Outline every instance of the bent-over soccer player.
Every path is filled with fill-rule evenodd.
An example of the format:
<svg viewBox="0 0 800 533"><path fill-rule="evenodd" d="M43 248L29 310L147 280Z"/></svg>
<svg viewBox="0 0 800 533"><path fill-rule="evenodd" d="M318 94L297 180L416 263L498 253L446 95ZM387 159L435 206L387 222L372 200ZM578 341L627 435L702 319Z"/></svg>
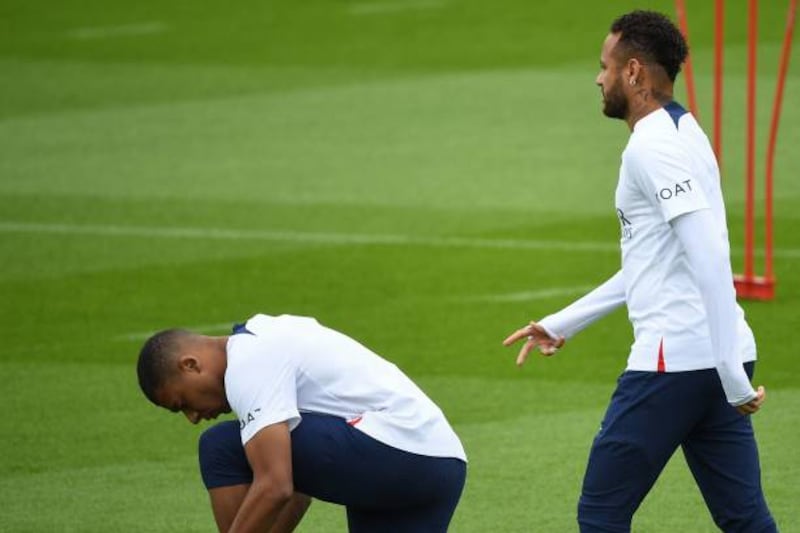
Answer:
<svg viewBox="0 0 800 533"><path fill-rule="evenodd" d="M516 331L504 341L506 345L526 339L516 362L521 365L537 344L544 355L552 355L565 340L625 303L635 332L625 371L620 378L590 452L578 508L580 532L630 532L632 516L679 445L716 524L723 532L768 533L777 531L762 492L758 451L750 419L766 399L763 386L754 391L751 382L756 356L755 338L735 300L725 213L717 163L707 138L694 117L673 100L673 83L688 53L686 42L671 20L658 13L637 10L615 20L602 46L597 84L601 89L605 116L625 121L632 132L622 155L614 206L621 230L622 268L602 285L564 309Z"/></svg>
<svg viewBox="0 0 800 533"><path fill-rule="evenodd" d="M219 530L232 533L293 531L313 498L344 505L350 532L446 532L460 497L466 478L466 456L461 443L440 409L398 368L349 337L319 324L315 319L285 315L275 317L259 314L236 328L231 336L211 337L173 328L153 335L142 348L137 367L140 386L148 399L159 406L185 415L192 424L234 410L239 420L219 423L202 433L199 448L202 478L209 492L213 511Z"/></svg>

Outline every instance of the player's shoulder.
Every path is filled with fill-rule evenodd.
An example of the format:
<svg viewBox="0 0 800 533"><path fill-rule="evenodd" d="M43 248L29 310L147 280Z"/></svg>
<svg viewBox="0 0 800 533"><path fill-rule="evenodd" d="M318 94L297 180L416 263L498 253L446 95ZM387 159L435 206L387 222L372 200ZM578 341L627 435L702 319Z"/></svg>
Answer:
<svg viewBox="0 0 800 533"><path fill-rule="evenodd" d="M240 369L245 369L263 358L263 353L269 351L269 343L262 337L251 332L241 329L236 333L229 337L226 346L227 366L227 370L226 374L230 374Z"/></svg>
<svg viewBox="0 0 800 533"><path fill-rule="evenodd" d="M658 135L650 133L634 132L629 139L622 155L623 162L630 167L646 167L665 157L670 157L681 153L681 146L667 135Z"/></svg>
<svg viewBox="0 0 800 533"><path fill-rule="evenodd" d="M659 160L674 157L682 157L686 155L686 148L685 143L677 126L673 121L673 117L663 108L640 120L636 125L623 152L623 158L630 163L639 163L646 164L654 159Z"/></svg>
<svg viewBox="0 0 800 533"><path fill-rule="evenodd" d="M661 107L640 119L634 126L631 138L641 141L647 141L658 140L664 142L675 142L679 137L679 133L683 123L685 115L669 111L666 107Z"/></svg>
<svg viewBox="0 0 800 533"><path fill-rule="evenodd" d="M225 372L225 379L226 387L234 387L238 384L249 383L254 379L261 379L265 376L274 375L282 370L296 365L296 351L291 341L270 336L264 336L241 332L230 336L226 346L226 352L227 364Z"/></svg>
<svg viewBox="0 0 800 533"><path fill-rule="evenodd" d="M275 316L263 314L257 314L249 318L243 325L235 327L235 331L261 338L277 338L285 336L298 335L320 326L318 322L314 318L285 314Z"/></svg>
<svg viewBox="0 0 800 533"><path fill-rule="evenodd" d="M235 364L259 357L266 352L293 353L293 349L300 340L314 334L316 329L320 328L319 324L314 318L297 316L287 314L276 316L257 314L250 318L243 324L234 328L234 333L229 337L227 346L229 361Z"/></svg>
<svg viewBox="0 0 800 533"><path fill-rule="evenodd" d="M243 323L234 327L233 334L229 336L227 344L228 363L229 367L244 364L254 358L258 358L259 353L267 350L274 341L279 328L276 327L276 317L263 314L256 314Z"/></svg>
<svg viewBox="0 0 800 533"><path fill-rule="evenodd" d="M315 318L297 315L287 314L274 315L256 314L247 321L247 324L253 324L254 327L262 326L263 327L277 326L286 327L299 327L308 326L319 323Z"/></svg>
<svg viewBox="0 0 800 533"><path fill-rule="evenodd" d="M706 136L695 118L690 112L675 102L671 102L639 120L634 127L632 137L656 145L673 146L679 149L687 142L693 142L695 136Z"/></svg>

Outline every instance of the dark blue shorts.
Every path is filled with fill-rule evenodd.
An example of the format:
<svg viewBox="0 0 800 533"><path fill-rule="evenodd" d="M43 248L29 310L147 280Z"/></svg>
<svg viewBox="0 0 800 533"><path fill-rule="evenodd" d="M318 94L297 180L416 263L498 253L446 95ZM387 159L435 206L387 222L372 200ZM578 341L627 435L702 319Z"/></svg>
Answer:
<svg viewBox="0 0 800 533"><path fill-rule="evenodd" d="M680 446L714 520L718 527L725 532L757 533L777 531L762 493L758 452L749 415L743 416L727 403L716 369L676 373L626 372L621 376L591 450L578 508L578 519L582 533L629 532L633 514L676 449ZM753 363L746 363L745 368L752 378Z"/></svg>
<svg viewBox="0 0 800 533"><path fill-rule="evenodd" d="M466 475L466 464L459 459L430 457L406 452L381 443L348 424L341 418L303 412L301 424L291 433L293 475L295 490L318 499L346 506L349 530L353 532L445 532L460 498ZM241 441L238 422L230 421L220 423L206 430L201 437L199 448L201 473L206 487L210 488L251 483L252 475Z"/></svg>

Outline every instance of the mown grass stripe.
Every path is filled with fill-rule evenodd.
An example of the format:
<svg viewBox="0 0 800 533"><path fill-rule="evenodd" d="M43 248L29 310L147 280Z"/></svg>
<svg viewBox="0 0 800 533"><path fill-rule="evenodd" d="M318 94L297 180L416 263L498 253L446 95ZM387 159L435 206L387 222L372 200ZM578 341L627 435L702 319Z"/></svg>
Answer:
<svg viewBox="0 0 800 533"><path fill-rule="evenodd" d="M0 233L16 233L80 235L123 237L174 238L216 240L238 240L275 241L344 246L355 245L416 246L450 248L527 249L572 252L592 252L619 253L618 244L609 242L577 241L553 241L518 239L500 239L436 236L429 237L394 234L376 234L259 230L242 230L218 228L165 227L55 224L6 221L0 223ZM800 258L800 249L780 248L773 251L776 258L791 259ZM736 249L731 252L735 255L741 255L741 251ZM756 250L755 255L763 255L762 250Z"/></svg>
<svg viewBox="0 0 800 533"><path fill-rule="evenodd" d="M167 30L167 25L162 22L155 21L136 24L77 28L67 32L67 36L72 39L79 40L95 40L116 37L137 36L161 33Z"/></svg>
<svg viewBox="0 0 800 533"><path fill-rule="evenodd" d="M405 0L402 1L364 2L351 5L349 9L350 14L355 15L372 15L402 12L414 10L440 9L445 7L447 3L445 0Z"/></svg>

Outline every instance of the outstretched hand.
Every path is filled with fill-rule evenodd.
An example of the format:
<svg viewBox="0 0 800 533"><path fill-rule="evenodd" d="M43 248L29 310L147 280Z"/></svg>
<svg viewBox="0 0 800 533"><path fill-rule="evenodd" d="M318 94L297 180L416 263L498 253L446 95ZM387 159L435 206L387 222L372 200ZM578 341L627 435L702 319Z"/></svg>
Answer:
<svg viewBox="0 0 800 533"><path fill-rule="evenodd" d="M552 338L542 326L532 321L526 326L518 330L513 333L503 341L503 346L510 346L518 341L525 338L526 340L517 357L516 364L521 367L524 364L532 350L538 346L541 354L545 356L552 356L565 342L565 338L560 336L556 338Z"/></svg>
<svg viewBox="0 0 800 533"><path fill-rule="evenodd" d="M760 409L764 402L766 398L766 392L764 386L759 386L757 390L757 396L752 400L744 404L735 407L741 415L748 415L756 413Z"/></svg>

